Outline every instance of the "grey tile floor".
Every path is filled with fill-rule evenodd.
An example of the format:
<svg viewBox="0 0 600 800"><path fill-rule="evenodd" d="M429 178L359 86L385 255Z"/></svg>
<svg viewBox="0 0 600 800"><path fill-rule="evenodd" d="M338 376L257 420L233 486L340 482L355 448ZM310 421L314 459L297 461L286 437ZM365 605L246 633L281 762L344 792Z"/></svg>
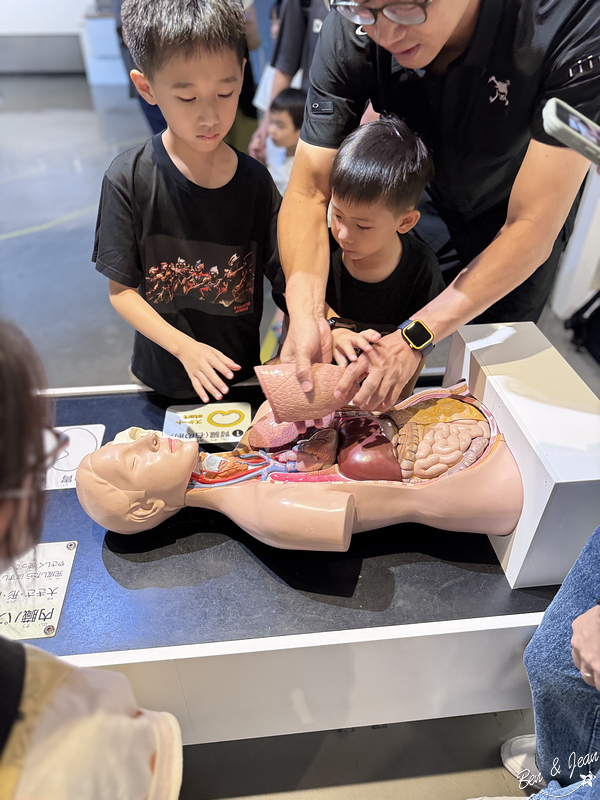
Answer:
<svg viewBox="0 0 600 800"><path fill-rule="evenodd" d="M150 131L135 99L129 98L126 89L115 88L89 91L83 76L0 77L0 315L14 320L26 331L40 352L53 387L127 383L133 331L110 308L106 278L96 273L90 261L98 197L103 173L116 154L147 139ZM509 736L534 730L531 711L512 711L496 714L399 724L385 727L307 734L243 742L220 743L186 748L183 799L270 797L274 800L400 799L405 800L462 800L484 794L526 796L500 765L499 744ZM547 308L539 326L592 389L600 396L600 368L588 353L575 354L560 321ZM440 344L429 364L439 367L445 363L447 344Z"/></svg>

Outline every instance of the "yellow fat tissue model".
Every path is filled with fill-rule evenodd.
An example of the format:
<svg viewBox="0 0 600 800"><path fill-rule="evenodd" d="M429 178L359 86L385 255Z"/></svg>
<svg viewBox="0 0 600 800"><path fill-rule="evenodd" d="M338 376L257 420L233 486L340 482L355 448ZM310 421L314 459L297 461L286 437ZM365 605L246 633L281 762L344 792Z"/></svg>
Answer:
<svg viewBox="0 0 600 800"><path fill-rule="evenodd" d="M326 364L315 365L315 389L308 396L300 389L292 364L258 367L256 371L269 402L260 407L249 430L233 451L213 455L199 450L197 442L165 438L158 432L130 429L82 460L77 473L77 493L85 512L100 525L117 533L134 534L153 528L186 506L218 510L255 538L276 547L297 550L346 551L352 534L404 522L416 522L447 530L500 535L511 534L522 512L523 496L521 477L516 463L490 412L469 393L465 383L445 389L431 389L413 396L382 414L371 414L346 405L332 394L343 368ZM317 418L324 427L313 427Z"/></svg>

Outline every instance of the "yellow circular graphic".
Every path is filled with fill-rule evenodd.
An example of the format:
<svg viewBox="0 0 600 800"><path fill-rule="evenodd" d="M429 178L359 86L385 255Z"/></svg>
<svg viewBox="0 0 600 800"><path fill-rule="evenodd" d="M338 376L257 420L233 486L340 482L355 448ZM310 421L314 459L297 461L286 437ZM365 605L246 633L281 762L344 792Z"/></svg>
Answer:
<svg viewBox="0 0 600 800"><path fill-rule="evenodd" d="M231 427L240 423L244 418L244 413L235 409L233 409L226 412L222 411L217 411L213 412L208 416L207 421L210 425L217 427L223 427L221 428ZM237 418L231 421L224 423L215 422L214 417L218 415L224 417L228 417L234 414L238 414Z"/></svg>

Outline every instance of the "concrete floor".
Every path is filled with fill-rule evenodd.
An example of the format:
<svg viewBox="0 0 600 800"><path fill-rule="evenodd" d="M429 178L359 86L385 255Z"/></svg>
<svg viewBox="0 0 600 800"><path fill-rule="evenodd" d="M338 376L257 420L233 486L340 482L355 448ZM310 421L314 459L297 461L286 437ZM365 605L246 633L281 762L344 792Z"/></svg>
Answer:
<svg viewBox="0 0 600 800"><path fill-rule="evenodd" d="M136 100L129 98L126 89L107 88L90 93L83 76L0 77L0 315L14 320L26 331L40 352L52 387L127 383L133 331L109 307L107 280L96 272L90 260L101 177L111 160L121 151L144 141L150 133ZM382 798L462 800L484 794L526 796L500 765L499 744L511 735L534 730L531 711L513 712L358 729L188 747L185 754L184 800L207 798L263 798L299 800L324 800ZM600 366L586 353L575 353L561 324L547 308L540 323L541 329L592 389L600 396ZM443 365L447 356L447 343L439 345L429 365Z"/></svg>

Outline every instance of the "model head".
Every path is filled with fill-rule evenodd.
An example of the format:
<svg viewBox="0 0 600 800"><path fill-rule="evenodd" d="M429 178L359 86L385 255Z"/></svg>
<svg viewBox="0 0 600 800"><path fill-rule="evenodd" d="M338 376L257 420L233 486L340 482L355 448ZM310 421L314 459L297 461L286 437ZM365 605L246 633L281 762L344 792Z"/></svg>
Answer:
<svg viewBox="0 0 600 800"><path fill-rule="evenodd" d="M395 116L389 115L363 125L351 133L342 143L333 160L330 178L332 217L332 232L339 245L354 259L364 258L380 250L397 233L407 233L417 222L420 215L416 207L434 172L432 158L423 141Z"/></svg>
<svg viewBox="0 0 600 800"><path fill-rule="evenodd" d="M45 386L45 376L39 359L31 343L17 327L6 321L0 320L0 570L39 542L43 521L45 467L44 436L47 420L47 400L39 393Z"/></svg>
<svg viewBox="0 0 600 800"><path fill-rule="evenodd" d="M77 471L76 482L78 498L86 513L101 526L119 533L137 533L154 527L167 519L183 507L186 489L198 455L197 441L184 441L162 437L153 431L131 442L112 443L85 457Z"/></svg>
<svg viewBox="0 0 600 800"><path fill-rule="evenodd" d="M293 151L297 146L303 121L306 98L306 93L300 89L288 88L281 91L273 100L270 107L269 127L268 132L271 139L277 147L284 147L289 151Z"/></svg>

